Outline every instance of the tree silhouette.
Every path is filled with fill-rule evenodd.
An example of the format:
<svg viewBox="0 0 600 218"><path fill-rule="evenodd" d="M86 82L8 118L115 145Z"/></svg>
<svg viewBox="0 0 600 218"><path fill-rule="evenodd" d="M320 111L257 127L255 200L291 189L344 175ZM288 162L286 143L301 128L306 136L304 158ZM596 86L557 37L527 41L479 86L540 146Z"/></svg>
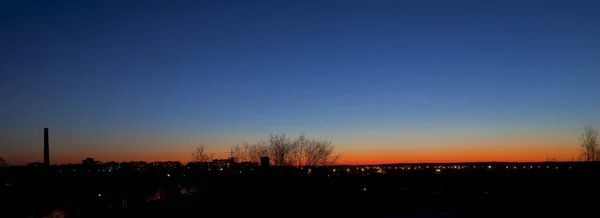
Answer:
<svg viewBox="0 0 600 218"><path fill-rule="evenodd" d="M309 158L306 155L306 150L309 145L312 142L303 134L299 136L299 138L294 141L295 148L294 155L295 159L296 157L296 162L297 166L300 166L305 165L306 161L305 160Z"/></svg>
<svg viewBox="0 0 600 218"><path fill-rule="evenodd" d="M246 142L244 142L242 146L237 145L234 149L234 157L236 162L246 162L251 161L250 154L251 145Z"/></svg>
<svg viewBox="0 0 600 218"><path fill-rule="evenodd" d="M278 166L322 166L336 164L341 157L339 154L334 155L335 147L331 141L319 140L313 138L309 138L303 134L293 141L285 134L271 134L266 142L262 140L252 145L246 143L242 146L237 146L234 148L235 160L239 162L249 161L254 162L259 162L261 157L269 157L273 165Z"/></svg>
<svg viewBox="0 0 600 218"><path fill-rule="evenodd" d="M268 144L268 148L270 152L270 156L275 166L289 166L293 165L293 160L294 144L286 134L271 134L267 142Z"/></svg>
<svg viewBox="0 0 600 218"><path fill-rule="evenodd" d="M257 143L250 146L248 152L249 161L258 163L259 162L261 157L268 157L270 156L270 152L266 142L262 140L258 142Z"/></svg>
<svg viewBox="0 0 600 218"><path fill-rule="evenodd" d="M213 154L208 155L205 151L205 146L203 145L201 145L195 149L192 153L192 161L199 162L208 162L215 158L213 156Z"/></svg>
<svg viewBox="0 0 600 218"><path fill-rule="evenodd" d="M587 126L589 127L586 127L583 134L582 134L580 138L581 144L581 148L582 150L580 158L584 161L600 161L600 153L599 146L597 143L597 138L599 134L599 132L591 126Z"/></svg>
<svg viewBox="0 0 600 218"><path fill-rule="evenodd" d="M297 166L321 166L335 164L341 157L340 155L332 156L335 148L331 141L323 141L312 138L310 139L303 135L293 142L296 146L295 154Z"/></svg>

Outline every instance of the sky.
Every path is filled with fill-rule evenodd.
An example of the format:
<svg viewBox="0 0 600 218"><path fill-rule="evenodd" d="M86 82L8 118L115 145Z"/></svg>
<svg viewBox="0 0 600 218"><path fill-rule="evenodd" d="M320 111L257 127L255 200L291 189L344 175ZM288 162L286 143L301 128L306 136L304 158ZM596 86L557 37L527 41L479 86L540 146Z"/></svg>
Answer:
<svg viewBox="0 0 600 218"><path fill-rule="evenodd" d="M272 133L285 133L293 137L303 134L332 142L343 157L340 164L359 164L409 162L515 161L571 160L578 157L580 135L588 124L600 129L600 30L600 1L524 1L508 0L340 1L242 1L105 1L23 1L0 1L0 155L13 164L43 161L43 128L50 128L51 163L77 163L89 156L102 161L191 161L190 151L201 144L219 156L238 144L266 139Z"/></svg>

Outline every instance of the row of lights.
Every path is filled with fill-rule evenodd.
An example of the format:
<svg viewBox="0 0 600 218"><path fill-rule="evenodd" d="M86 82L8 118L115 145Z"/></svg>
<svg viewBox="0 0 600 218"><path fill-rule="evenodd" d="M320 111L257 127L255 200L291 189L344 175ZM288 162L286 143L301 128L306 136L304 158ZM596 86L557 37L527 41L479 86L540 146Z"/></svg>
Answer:
<svg viewBox="0 0 600 218"><path fill-rule="evenodd" d="M433 168L438 169L447 169L445 168L452 169L462 169L469 168L468 166L461 166L455 165L453 166L433 166ZM421 166L420 166L413 167L400 167L400 169L403 170L421 169ZM370 169L370 167L360 168L357 167L356 170L360 169L361 173L365 171L365 169ZM487 169L491 169L495 168L491 165L487 165ZM380 169L380 167L373 167L373 169ZM352 170L349 168L345 171L349 172ZM480 168L477 166L473 166L471 168ZM393 169L398 169L399 167L393 167ZM529 166L530 169L534 168L533 166ZM429 169L431 167L427 166L425 168ZM517 165L512 168L517 169ZM546 166L546 168L550 169L550 166ZM392 169L392 167L387 167L387 169ZM525 169L528 167L524 166L522 167ZM333 172L337 171L333 168ZM509 166L506 166L507 169L509 169ZM541 165L536 167L541 168ZM559 169L559 166L554 168ZM568 167L569 170L572 167ZM385 169L385 168L386 167L382 168Z"/></svg>
<svg viewBox="0 0 600 218"><path fill-rule="evenodd" d="M533 169L535 167L531 166L530 165L529 169ZM517 166L513 166L513 169L517 169ZM546 169L550 169L550 166L546 166ZM523 166L523 169L527 169L527 167L525 166ZM559 169L558 165L557 167L556 165L555 169ZM506 169L509 169L509 166L506 166ZM541 166L537 166L537 168L541 168ZM569 169L571 169L570 165L568 168Z"/></svg>
<svg viewBox="0 0 600 218"><path fill-rule="evenodd" d="M423 169L422 168L421 166L417 166L415 167L400 167L401 170ZM451 167L447 167L449 168L460 169L469 168L466 166L453 166ZM446 166L434 166L435 169L446 169ZM364 173L365 169L366 168L367 170L371 168L368 167L363 168L358 168L357 166L356 170L360 169L362 173L363 171ZM372 169L377 169L379 170L386 169L385 167L381 168L379 167L375 167ZM349 172L352 170L349 168L345 171ZM487 167L490 169L493 167L491 165ZM424 167L429 170L430 166L429 166ZM387 169L392 169L392 167L387 167ZM398 167L393 167L393 169L398 169ZM477 166L473 166L473 168L477 168ZM335 170L337 169L333 169L333 172L337 171Z"/></svg>
<svg viewBox="0 0 600 218"><path fill-rule="evenodd" d="M403 167L366 167L362 168L356 167L357 171L359 168L362 172L363 171L366 169L368 170L372 168L373 169L399 169L399 168L402 170L424 169L422 168L428 169L431 167L429 166L424 166L426 167L418 166L411 167L409 166L405 166ZM433 166L433 168L438 169L436 168L444 169L448 168L448 169L452 168L456 169L475 168L480 168L480 166L470 166L472 167L466 166L457 165L451 166L444 166L440 165L438 166ZM491 169L492 167L490 164L487 168ZM347 171L349 172L350 170L348 167Z"/></svg>

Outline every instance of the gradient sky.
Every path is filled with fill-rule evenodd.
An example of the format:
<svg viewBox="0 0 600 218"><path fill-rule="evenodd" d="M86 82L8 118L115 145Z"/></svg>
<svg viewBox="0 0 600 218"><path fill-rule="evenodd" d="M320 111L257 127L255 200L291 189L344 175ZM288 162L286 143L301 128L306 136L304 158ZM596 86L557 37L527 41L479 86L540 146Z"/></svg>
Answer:
<svg viewBox="0 0 600 218"><path fill-rule="evenodd" d="M267 138L270 133L286 133L295 137L302 133L322 139L332 140L344 157L342 163L438 162L455 161L544 161L548 156L564 161L578 156L579 136L586 125L600 125L600 1L524 1L520 0L466 1L244 1L12 1L0 2L0 154L14 164L42 161L43 127L50 127L51 159L53 163L79 162L88 156L102 161L159 160L190 161L193 147L202 144L220 156L237 144Z"/></svg>

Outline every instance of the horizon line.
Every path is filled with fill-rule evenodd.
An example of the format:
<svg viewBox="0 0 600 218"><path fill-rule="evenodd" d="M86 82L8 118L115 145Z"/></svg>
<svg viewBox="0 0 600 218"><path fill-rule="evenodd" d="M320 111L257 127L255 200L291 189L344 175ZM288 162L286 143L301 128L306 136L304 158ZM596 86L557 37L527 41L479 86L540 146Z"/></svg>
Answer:
<svg viewBox="0 0 600 218"><path fill-rule="evenodd" d="M581 163L596 162L600 162L600 161L591 161L575 160L570 161L476 161L472 162L468 161L464 162L406 162L388 163L366 164L339 164L316 166L271 166L274 167L321 167L344 166L359 166L382 165L402 165L400 164L409 165L419 165L450 164L513 164L536 163ZM188 163L201 163L203 162L191 161L187 162L175 161L120 161L122 162L114 161L108 161L106 162L102 162L101 164L112 162L119 163L127 163L136 162L155 163L178 162L184 165ZM52 164L49 166L79 165L83 163L67 163L63 164ZM11 165L9 166L26 166L30 164L43 164L43 162L30 162L32 163ZM258 162L250 162L253 163L260 163ZM211 161L204 163L209 163L213 161ZM225 159L218 159L221 160L227 160Z"/></svg>

